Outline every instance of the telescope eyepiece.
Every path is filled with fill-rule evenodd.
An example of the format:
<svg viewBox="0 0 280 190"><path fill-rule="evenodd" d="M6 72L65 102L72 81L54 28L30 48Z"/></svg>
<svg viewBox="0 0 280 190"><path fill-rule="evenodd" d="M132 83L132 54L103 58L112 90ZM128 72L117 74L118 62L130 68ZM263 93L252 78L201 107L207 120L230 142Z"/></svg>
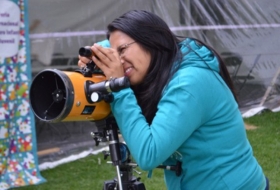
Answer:
<svg viewBox="0 0 280 190"><path fill-rule="evenodd" d="M117 92L125 88L128 88L130 86L130 82L128 78L129 77L122 77L120 78L116 78L110 79L108 82L107 80L108 84L107 91L112 92Z"/></svg>
<svg viewBox="0 0 280 190"><path fill-rule="evenodd" d="M86 47L81 47L79 50L79 55L84 57L91 58L93 54L92 50L91 50L90 46L84 46Z"/></svg>

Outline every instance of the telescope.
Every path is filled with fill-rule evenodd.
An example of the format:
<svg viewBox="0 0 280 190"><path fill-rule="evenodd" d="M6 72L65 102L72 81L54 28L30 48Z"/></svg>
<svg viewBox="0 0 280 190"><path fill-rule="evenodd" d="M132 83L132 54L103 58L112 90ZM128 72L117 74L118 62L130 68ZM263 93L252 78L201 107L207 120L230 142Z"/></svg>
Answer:
<svg viewBox="0 0 280 190"><path fill-rule="evenodd" d="M55 69L46 69L38 73L34 78L31 84L30 91L30 102L33 113L40 120L46 122L86 121L94 121L99 131L91 133L97 147L99 142L108 141L109 145L109 151L103 151L105 160L110 154L111 161L106 162L112 164L116 167L117 175L116 179L104 181L103 190L145 190L144 184L137 178L133 176L133 172L138 165L131 162L129 150L124 143L119 142L118 132L118 127L114 118L111 113L110 104L114 99L113 92L117 92L130 86L129 81L127 77L114 78L107 80L103 73L91 62L84 68L73 71L63 71ZM87 48L80 48L79 52L81 56L85 56L83 50L91 51Z"/></svg>
<svg viewBox="0 0 280 190"><path fill-rule="evenodd" d="M35 115L41 120L47 122L79 121L96 121L104 119L109 116L111 112L109 103L113 101L113 97L112 92L120 91L121 89L129 87L129 81L127 77L117 78L106 80L106 77L102 74L88 74L89 72L88 68L75 71L62 71L55 69L46 69L37 74L33 80L30 89L30 100L32 109Z"/></svg>
<svg viewBox="0 0 280 190"><path fill-rule="evenodd" d="M113 164L116 168L117 174L117 178L110 180L104 182L103 190L145 190L146 188L139 178L133 177L133 172L137 164L131 162L130 153L125 143L119 143L118 132L118 127L111 111L109 103L114 100L113 93L129 87L130 83L127 77L115 78L107 80L103 73L99 70L93 62L89 62L84 68L73 71L63 71L55 69L46 69L38 73L34 78L31 84L30 91L30 99L31 107L36 117L40 120L46 122L84 121L93 121L97 124L98 131L91 134L97 147L101 141L109 141L109 152L104 152L104 159L110 155L111 159L108 163ZM181 174L181 163L179 162L174 166L167 166L161 165L156 168L166 169L175 171L178 176ZM90 58L92 55L91 49L87 46L79 49L79 55Z"/></svg>

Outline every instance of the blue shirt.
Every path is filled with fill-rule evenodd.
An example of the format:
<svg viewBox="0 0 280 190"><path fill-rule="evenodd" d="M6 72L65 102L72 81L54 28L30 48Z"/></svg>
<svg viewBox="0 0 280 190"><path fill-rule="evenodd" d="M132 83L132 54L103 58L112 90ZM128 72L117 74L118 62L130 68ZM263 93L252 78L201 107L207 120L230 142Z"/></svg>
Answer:
<svg viewBox="0 0 280 190"><path fill-rule="evenodd" d="M252 149L247 138L244 123L236 102L231 92L219 74L219 68L217 58L207 48L196 43L194 40L187 39L179 44L181 51L183 55L183 59L178 70L167 85L164 90L158 106L158 110L150 126L143 115L132 90L128 88L114 94L114 101L111 105L112 112L116 120L122 135L133 157L141 169L146 170L151 170L162 164L176 164L177 159L182 162L182 174L177 177L173 171L165 170L165 181L168 189L172 190L203 189L213 189L217 190L234 189L264 189L265 183L265 178L262 169L253 155Z"/></svg>

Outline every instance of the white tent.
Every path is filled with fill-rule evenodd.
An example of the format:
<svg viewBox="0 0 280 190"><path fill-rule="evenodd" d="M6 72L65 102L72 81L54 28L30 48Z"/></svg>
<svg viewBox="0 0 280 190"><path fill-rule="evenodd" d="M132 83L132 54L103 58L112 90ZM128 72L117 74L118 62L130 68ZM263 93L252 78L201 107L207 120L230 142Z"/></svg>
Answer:
<svg viewBox="0 0 280 190"><path fill-rule="evenodd" d="M279 102L279 82L278 78L280 65L279 61L280 57L280 40L279 36L280 30L280 4L278 0L270 0L266 1L260 0L251 1L217 0L210 1L204 0L153 0L149 1L129 0L93 0L83 0L79 1L71 0L29 0L29 18L33 75L46 68L55 68L63 70L77 68L78 49L83 46L92 44L105 38L106 26L115 18L131 9L143 9L154 12L164 19L176 34L197 38L213 46L224 58L233 77L240 100L240 109L246 117L266 109L278 112ZM51 140L57 146L63 138L70 139L79 132L73 132L77 124L73 124L73 128L64 124L57 124L61 126L49 128L50 135L57 134L57 140L52 136L45 141L41 141L43 135L38 134L39 151L42 143L48 144ZM37 128L46 132L46 128L42 129L43 124L39 123ZM87 130L78 134L85 135L90 132ZM69 139L66 144L71 144Z"/></svg>

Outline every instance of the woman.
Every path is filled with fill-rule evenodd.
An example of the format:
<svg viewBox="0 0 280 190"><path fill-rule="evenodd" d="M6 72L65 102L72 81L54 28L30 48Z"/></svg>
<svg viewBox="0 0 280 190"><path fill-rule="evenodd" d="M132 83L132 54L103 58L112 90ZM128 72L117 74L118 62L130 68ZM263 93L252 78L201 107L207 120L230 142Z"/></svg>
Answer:
<svg viewBox="0 0 280 190"><path fill-rule="evenodd" d="M108 79L112 77L116 78L126 76L130 79L131 87L114 93L114 100L111 104L111 108L122 135L134 159L142 170L151 170L162 164L167 165L175 165L179 160L182 164L182 172L179 176L173 171L165 170L165 181L168 189L176 190L184 189L266 189L266 180L262 169L253 155L252 149L247 139L243 120L238 107L229 75L224 64L213 49L194 39L188 38L181 41L172 33L165 22L157 16L146 11L133 10L126 13L108 25L108 40L99 44L94 44L91 48L94 54L92 60L101 69ZM78 66L83 67L91 60L80 56Z"/></svg>

